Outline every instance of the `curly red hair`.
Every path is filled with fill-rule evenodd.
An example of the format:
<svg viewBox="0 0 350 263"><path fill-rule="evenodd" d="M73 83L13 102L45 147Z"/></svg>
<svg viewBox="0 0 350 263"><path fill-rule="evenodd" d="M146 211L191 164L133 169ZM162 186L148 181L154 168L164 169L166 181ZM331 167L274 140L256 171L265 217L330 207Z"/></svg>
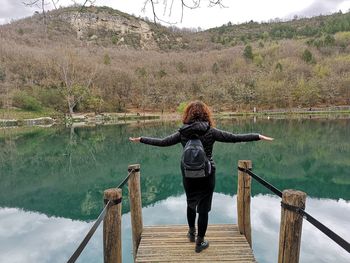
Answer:
<svg viewBox="0 0 350 263"><path fill-rule="evenodd" d="M182 122L183 120L183 124L188 124L197 121L203 121L208 122L211 127L215 126L214 125L214 122L212 118L212 114L210 109L209 108L204 102L200 101L195 101L189 102L184 111Z"/></svg>

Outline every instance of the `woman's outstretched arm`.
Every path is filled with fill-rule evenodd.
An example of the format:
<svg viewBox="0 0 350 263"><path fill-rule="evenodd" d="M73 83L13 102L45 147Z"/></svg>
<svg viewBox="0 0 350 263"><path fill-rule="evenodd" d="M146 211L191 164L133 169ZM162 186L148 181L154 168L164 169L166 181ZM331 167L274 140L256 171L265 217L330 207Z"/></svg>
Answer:
<svg viewBox="0 0 350 263"><path fill-rule="evenodd" d="M274 139L274 138L266 136L259 134L259 136L260 140L271 141L275 140Z"/></svg>
<svg viewBox="0 0 350 263"><path fill-rule="evenodd" d="M129 140L133 142L139 142L155 146L160 146L162 147L174 145L180 142L180 137L181 137L179 132L174 133L166 137L161 139L161 138L141 137L130 137Z"/></svg>
<svg viewBox="0 0 350 263"><path fill-rule="evenodd" d="M213 133L214 139L215 141L224 142L230 142L234 143L239 142L245 142L261 140L271 141L274 139L273 138L258 134L259 133L239 134L233 134L233 133L214 128L213 129Z"/></svg>

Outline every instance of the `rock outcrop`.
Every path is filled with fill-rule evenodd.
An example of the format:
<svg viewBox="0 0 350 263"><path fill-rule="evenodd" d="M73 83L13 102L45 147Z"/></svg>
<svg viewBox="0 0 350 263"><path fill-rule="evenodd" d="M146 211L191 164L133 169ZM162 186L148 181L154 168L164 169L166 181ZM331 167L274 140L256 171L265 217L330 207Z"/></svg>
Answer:
<svg viewBox="0 0 350 263"><path fill-rule="evenodd" d="M100 11L96 12L87 12L72 11L59 13L59 18L68 22L69 22L77 34L77 38L81 40L88 40L109 39L111 43L120 46L132 46L136 48L157 50L158 45L155 39L153 31L148 23L140 19L138 19L132 16L120 14L116 12L112 14L98 10Z"/></svg>

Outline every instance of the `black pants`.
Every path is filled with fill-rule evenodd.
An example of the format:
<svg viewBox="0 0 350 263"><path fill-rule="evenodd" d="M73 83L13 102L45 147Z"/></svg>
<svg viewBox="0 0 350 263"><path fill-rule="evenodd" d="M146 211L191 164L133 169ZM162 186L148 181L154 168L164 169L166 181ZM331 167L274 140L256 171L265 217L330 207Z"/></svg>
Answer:
<svg viewBox="0 0 350 263"><path fill-rule="evenodd" d="M187 201L187 218L188 224L190 228L195 227L196 213L197 211L198 215L198 236L204 238L207 229L208 223L208 214L211 209L212 199L215 186L215 166L213 165L212 169L212 173L209 177L193 179L194 178L185 178L183 175L183 185L185 190Z"/></svg>
<svg viewBox="0 0 350 263"><path fill-rule="evenodd" d="M187 204L190 208L198 213L208 213L211 209L212 199L215 186L215 173L214 173L208 177L195 179L193 178L187 178L183 177L183 184L186 194Z"/></svg>
<svg viewBox="0 0 350 263"><path fill-rule="evenodd" d="M204 238L207 229L208 223L208 212L203 212L205 213L199 213L198 220L198 236L202 238ZM188 224L190 228L194 228L195 227L196 211L191 208L188 205L187 208L187 216Z"/></svg>

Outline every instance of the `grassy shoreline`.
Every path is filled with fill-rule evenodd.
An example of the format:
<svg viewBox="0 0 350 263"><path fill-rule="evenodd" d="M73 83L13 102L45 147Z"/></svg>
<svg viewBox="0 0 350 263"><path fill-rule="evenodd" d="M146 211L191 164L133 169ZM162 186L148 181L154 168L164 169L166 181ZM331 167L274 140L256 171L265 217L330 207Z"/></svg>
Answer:
<svg viewBox="0 0 350 263"><path fill-rule="evenodd" d="M319 111L271 111L251 112L227 112L219 113L216 115L221 116L229 116L227 117L233 116L231 117L240 116L259 116L280 115L318 115L339 114L350 114L350 110L323 110Z"/></svg>
<svg viewBox="0 0 350 263"><path fill-rule="evenodd" d="M28 125L28 121L39 120L45 118L52 118L53 123L69 124L76 123L106 123L104 122L115 123L123 121L158 120L177 120L181 119L181 114L174 112L170 113L152 112L142 113L142 114L134 112L124 113L103 113L99 114L91 113L75 113L72 118L51 110L36 112L25 111L20 109L0 109L0 126L4 127L11 126L23 126ZM337 110L325 108L321 110L304 110L284 109L277 111L271 111L249 112L244 111L240 112L224 112L214 113L214 118L221 119L221 118L244 117L265 117L269 118L278 117L292 117L321 116L325 116L329 115L333 116L338 115L350 115L350 110Z"/></svg>

